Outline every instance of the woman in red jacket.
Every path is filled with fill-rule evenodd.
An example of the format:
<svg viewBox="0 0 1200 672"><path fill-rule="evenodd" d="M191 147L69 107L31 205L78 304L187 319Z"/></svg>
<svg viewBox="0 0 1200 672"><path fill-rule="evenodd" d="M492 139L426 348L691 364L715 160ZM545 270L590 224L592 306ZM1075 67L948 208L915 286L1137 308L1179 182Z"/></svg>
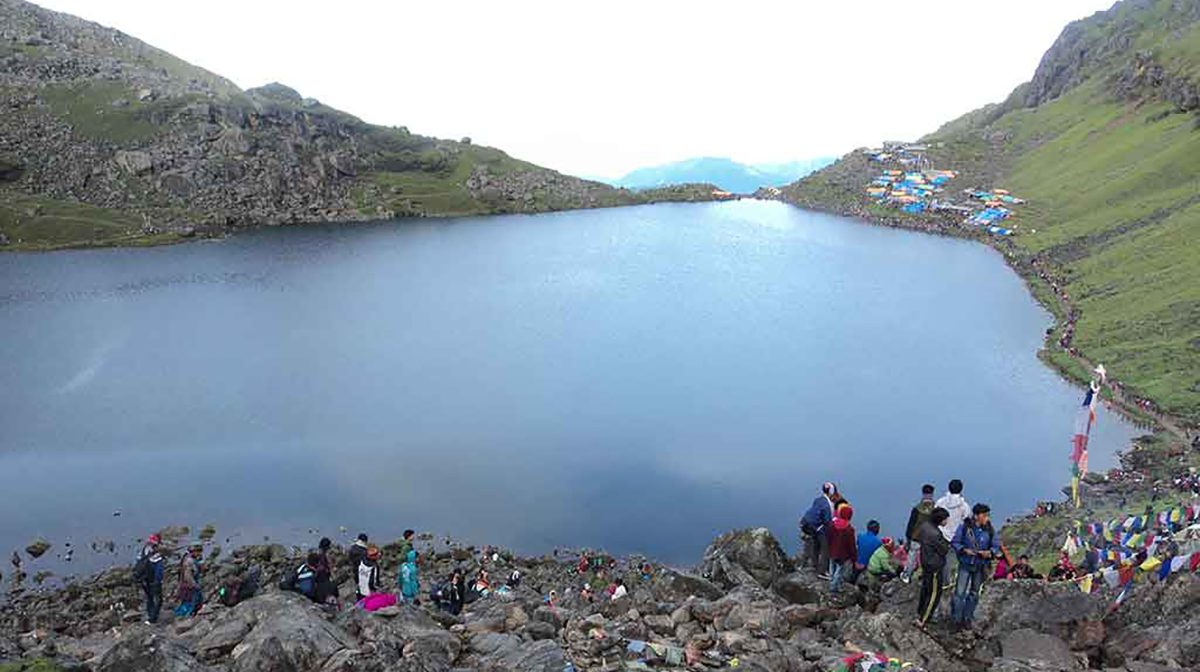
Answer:
<svg viewBox="0 0 1200 672"><path fill-rule="evenodd" d="M855 530L850 522L853 515L853 508L845 504L838 509L829 532L829 552L832 572L830 582L831 590L836 592L850 571L857 557L857 548Z"/></svg>

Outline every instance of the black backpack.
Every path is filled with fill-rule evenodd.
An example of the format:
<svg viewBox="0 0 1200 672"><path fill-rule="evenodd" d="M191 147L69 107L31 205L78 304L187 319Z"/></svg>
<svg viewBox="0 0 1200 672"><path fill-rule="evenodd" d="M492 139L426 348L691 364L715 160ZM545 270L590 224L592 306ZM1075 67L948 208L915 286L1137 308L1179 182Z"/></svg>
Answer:
<svg viewBox="0 0 1200 672"><path fill-rule="evenodd" d="M134 582L143 583L150 582L152 571L149 555L142 551L137 559L132 569L131 576Z"/></svg>

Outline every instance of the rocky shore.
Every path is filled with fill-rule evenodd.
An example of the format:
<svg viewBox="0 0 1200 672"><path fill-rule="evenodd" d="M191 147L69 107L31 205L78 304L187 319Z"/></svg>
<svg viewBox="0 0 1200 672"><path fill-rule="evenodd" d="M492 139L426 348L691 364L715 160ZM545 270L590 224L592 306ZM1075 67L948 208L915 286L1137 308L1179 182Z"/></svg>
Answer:
<svg viewBox="0 0 1200 672"><path fill-rule="evenodd" d="M800 572L768 530L737 530L715 539L694 568L671 568L639 558L615 559L597 552L558 552L539 557L520 557L502 549L456 546L435 550L428 540L419 543L422 594L457 568L472 576L484 568L492 578L492 591L453 616L428 605L400 605L371 613L348 604L339 612L277 588L279 578L303 562L300 550L271 545L243 547L225 555L211 546L204 584L209 594L255 567L262 571L262 591L230 609L212 598L195 619L177 619L165 609L163 623L143 625L141 590L132 585L129 567L119 567L58 589L14 592L0 608L0 670L179 671L507 670L530 671L742 668L802 672L832 671L858 652L880 653L910 666L903 669L942 672L1100 669L1151 672L1200 666L1200 576L1184 573L1144 584L1113 614L1111 589L1085 594L1074 584L1035 580L991 582L983 590L974 631L954 632L940 624L925 632L914 627L918 584L888 583L877 594L848 587L834 594L810 572ZM380 576L394 590L399 561L399 545L384 547ZM341 548L331 553L343 597L354 592ZM619 579L628 589L628 595L612 601L603 588ZM514 569L522 574L519 586L497 590ZM172 596L176 585L173 559L164 594ZM595 590L594 602L580 595L585 583ZM580 571L581 553L593 560Z"/></svg>

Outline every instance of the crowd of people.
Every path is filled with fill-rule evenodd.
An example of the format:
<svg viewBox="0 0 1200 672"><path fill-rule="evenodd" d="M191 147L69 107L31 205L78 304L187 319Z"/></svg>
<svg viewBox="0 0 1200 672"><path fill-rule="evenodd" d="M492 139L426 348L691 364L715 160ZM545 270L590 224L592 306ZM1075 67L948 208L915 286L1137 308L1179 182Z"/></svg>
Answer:
<svg viewBox="0 0 1200 672"><path fill-rule="evenodd" d="M935 500L935 486L927 484L923 486L920 498L911 509L903 539L880 537L881 527L877 520L868 521L864 532L856 534L853 522L854 509L833 482L824 483L820 494L802 516L799 523L803 553L803 565L829 581L830 589L836 592L848 585L871 591L894 579L908 584L920 571L921 590L917 616L918 627L926 628L937 611L944 591L954 588L950 606L950 619L957 628L971 628L980 590L986 579L1024 578L1033 575L1026 556L1014 563L1001 545L999 535L991 524L989 507L981 502L971 506L963 495L963 482L955 479L949 482L946 494ZM993 561L999 561L993 572Z"/></svg>

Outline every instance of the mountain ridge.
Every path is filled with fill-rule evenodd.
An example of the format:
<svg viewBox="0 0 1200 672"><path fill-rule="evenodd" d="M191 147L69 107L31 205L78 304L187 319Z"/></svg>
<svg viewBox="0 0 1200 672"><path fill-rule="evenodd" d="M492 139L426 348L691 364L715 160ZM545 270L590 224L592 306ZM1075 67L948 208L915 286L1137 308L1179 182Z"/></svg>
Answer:
<svg viewBox="0 0 1200 672"><path fill-rule="evenodd" d="M794 161L771 164L746 164L724 157L703 156L637 169L608 182L614 186L636 189L654 188L675 184L698 183L711 183L727 191L744 194L752 193L760 188L782 186L833 162L833 158L820 158L804 161Z"/></svg>
<svg viewBox="0 0 1200 672"><path fill-rule="evenodd" d="M242 91L230 81L112 28L18 0L0 0L0 143L0 248L37 249L96 244L140 244L170 242L195 235L220 235L244 226L375 220L405 217L521 213L670 201L712 200L713 185L684 185L637 193L574 177L515 159L498 149L414 134L404 127L375 126L277 83Z"/></svg>

